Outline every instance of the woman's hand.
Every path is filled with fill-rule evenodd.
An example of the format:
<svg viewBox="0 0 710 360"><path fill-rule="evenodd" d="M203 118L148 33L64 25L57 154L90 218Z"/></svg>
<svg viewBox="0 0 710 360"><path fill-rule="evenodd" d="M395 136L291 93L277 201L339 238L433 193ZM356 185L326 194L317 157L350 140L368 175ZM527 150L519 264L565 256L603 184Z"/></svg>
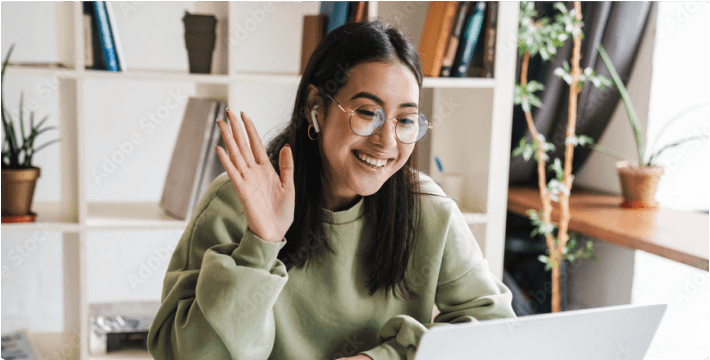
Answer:
<svg viewBox="0 0 710 360"><path fill-rule="evenodd" d="M217 121L228 152L216 145L216 150L221 161L232 182L244 209L248 227L255 235L267 241L278 242L282 240L294 219L295 197L295 191L293 179L294 165L293 156L289 145L282 148L279 155L280 178L271 164L251 118L242 112L242 117L251 145L251 150L241 129L237 123L236 115L227 109L231 127L224 121Z"/></svg>

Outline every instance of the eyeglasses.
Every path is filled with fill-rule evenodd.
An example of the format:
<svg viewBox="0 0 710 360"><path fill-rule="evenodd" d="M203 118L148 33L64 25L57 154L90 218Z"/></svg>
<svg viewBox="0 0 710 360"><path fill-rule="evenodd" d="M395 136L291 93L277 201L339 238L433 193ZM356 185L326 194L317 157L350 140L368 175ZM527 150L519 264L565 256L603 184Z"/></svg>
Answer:
<svg viewBox="0 0 710 360"><path fill-rule="evenodd" d="M362 105L357 107L352 111L348 112L334 99L329 94L325 93L341 110L350 116L350 127L355 134L366 137L372 135L380 130L387 120L383 109L374 105ZM396 137L401 143L409 144L417 142L433 127L422 113L411 113L405 115L398 119L392 119L398 122L395 128Z"/></svg>

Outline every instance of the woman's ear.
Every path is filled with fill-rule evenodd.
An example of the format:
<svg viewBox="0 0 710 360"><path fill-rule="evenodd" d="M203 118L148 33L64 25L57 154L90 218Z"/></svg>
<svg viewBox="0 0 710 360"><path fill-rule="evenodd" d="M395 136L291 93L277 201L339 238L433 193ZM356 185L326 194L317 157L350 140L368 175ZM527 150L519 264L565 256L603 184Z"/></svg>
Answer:
<svg viewBox="0 0 710 360"><path fill-rule="evenodd" d="M312 123L318 133L320 130L316 119L321 117L318 113L322 114L322 100L318 94L318 89L312 84L308 84L308 94L306 104L307 109L306 113L310 115L309 118L309 122L313 122Z"/></svg>

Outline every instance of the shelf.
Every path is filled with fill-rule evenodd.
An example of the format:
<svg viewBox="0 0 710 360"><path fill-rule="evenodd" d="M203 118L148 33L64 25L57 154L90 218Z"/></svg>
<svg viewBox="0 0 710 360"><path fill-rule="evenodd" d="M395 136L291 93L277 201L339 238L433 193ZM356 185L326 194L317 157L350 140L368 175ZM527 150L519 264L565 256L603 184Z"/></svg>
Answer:
<svg viewBox="0 0 710 360"><path fill-rule="evenodd" d="M104 355L89 355L89 360L122 360L149 359L153 359L149 352L146 350L126 350L114 352Z"/></svg>
<svg viewBox="0 0 710 360"><path fill-rule="evenodd" d="M175 70L158 70L152 69L136 70L130 69L125 72L112 72L101 70L78 70L53 68L8 66L6 75L15 76L28 76L51 77L55 76L76 79L80 78L87 79L126 80L151 81L165 81L188 82L207 84L219 84L228 85L234 83L264 83L289 84L298 84L301 79L301 74L270 72L239 72L232 76L224 74L193 74ZM470 88L493 89L495 85L495 79L491 78L440 78L424 77L423 82L423 88Z"/></svg>
<svg viewBox="0 0 710 360"><path fill-rule="evenodd" d="M439 78L425 77L423 81L423 88L470 88L493 89L495 85L495 79L491 78Z"/></svg>
<svg viewBox="0 0 710 360"><path fill-rule="evenodd" d="M183 228L187 225L188 221L178 220L167 215L159 205L158 203L148 202L112 203L88 203L88 217L86 225L89 230L134 229L166 229Z"/></svg>
<svg viewBox="0 0 710 360"><path fill-rule="evenodd" d="M35 221L30 223L14 223L2 224L2 233L15 232L33 232L37 230L51 232L80 232L80 226L78 222L72 222L67 215L67 210L64 209L62 203L50 203L34 202L31 211L37 214Z"/></svg>
<svg viewBox="0 0 710 360"><path fill-rule="evenodd" d="M103 70L86 70L77 72L78 76L88 79L127 80L154 81L165 81L188 82L211 84L229 84L231 80L228 75L220 74L194 74L183 71L175 70L136 70L130 69L125 72L111 72Z"/></svg>

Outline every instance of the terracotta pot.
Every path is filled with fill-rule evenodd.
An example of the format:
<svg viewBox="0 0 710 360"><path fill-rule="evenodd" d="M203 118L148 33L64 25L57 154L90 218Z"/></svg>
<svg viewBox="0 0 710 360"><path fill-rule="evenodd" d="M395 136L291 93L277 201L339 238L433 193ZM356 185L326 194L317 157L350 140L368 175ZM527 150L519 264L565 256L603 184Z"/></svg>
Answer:
<svg viewBox="0 0 710 360"><path fill-rule="evenodd" d="M36 167L19 169L2 169L1 176L2 186L1 184L2 198L2 217L13 216L27 215L31 213L31 207L33 199L36 182L40 175L40 168Z"/></svg>
<svg viewBox="0 0 710 360"><path fill-rule="evenodd" d="M628 161L618 161L616 165L622 189L622 195L624 200L621 205L624 208L654 208L658 207L658 202L654 200L655 195L658 183L664 171L664 167L652 166L640 168L632 166Z"/></svg>

